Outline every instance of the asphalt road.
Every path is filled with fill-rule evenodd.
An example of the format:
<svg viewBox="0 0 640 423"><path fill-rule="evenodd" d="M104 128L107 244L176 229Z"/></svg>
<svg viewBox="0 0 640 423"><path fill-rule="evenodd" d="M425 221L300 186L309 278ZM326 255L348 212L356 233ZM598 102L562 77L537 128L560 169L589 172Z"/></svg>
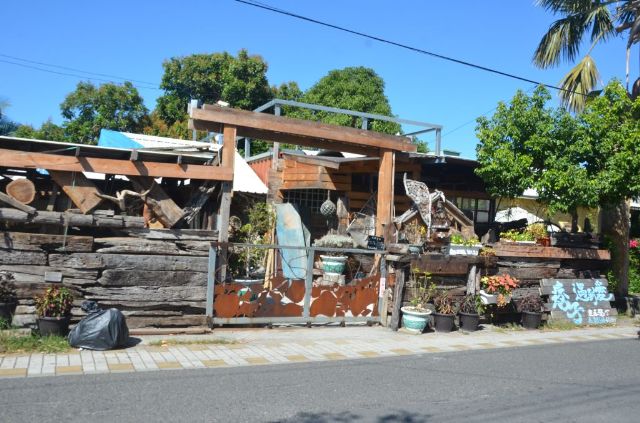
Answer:
<svg viewBox="0 0 640 423"><path fill-rule="evenodd" d="M640 422L640 340L629 340L575 343L560 345L432 354L390 358L230 368L14 379L0 380L0 422L97 422L104 421L127 422L254 422L290 421L295 422L514 422Z"/></svg>

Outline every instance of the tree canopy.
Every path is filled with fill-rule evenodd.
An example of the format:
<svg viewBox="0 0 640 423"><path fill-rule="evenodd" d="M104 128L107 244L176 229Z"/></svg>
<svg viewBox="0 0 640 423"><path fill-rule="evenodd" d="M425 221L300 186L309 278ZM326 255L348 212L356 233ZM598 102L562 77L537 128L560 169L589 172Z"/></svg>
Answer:
<svg viewBox="0 0 640 423"><path fill-rule="evenodd" d="M102 128L120 131L141 132L147 123L148 119L148 109L143 105L143 100L134 86L129 82L119 85L111 83L106 83L97 87L89 82L80 82L72 93L68 94L60 106L62 115L66 119L63 125L66 137L72 142L83 143L96 143Z"/></svg>
<svg viewBox="0 0 640 423"><path fill-rule="evenodd" d="M302 102L388 116L393 116L389 102L384 91L385 85L383 79L375 73L373 69L362 67L349 67L338 70L332 70L304 93L301 98ZM361 127L362 119L358 117L296 108L287 114L290 116L344 126ZM401 132L400 125L392 122L380 121L374 121L369 125L369 129L389 134L395 134Z"/></svg>
<svg viewBox="0 0 640 423"><path fill-rule="evenodd" d="M494 115L489 119L482 117L478 119L477 134L480 142L477 148L478 161L480 165L475 172L486 181L490 194L507 197L518 197L528 188L536 189L540 200L548 204L551 211L574 212L578 206L594 206L612 204L640 193L640 99L633 101L627 96L626 91L618 81L613 81L605 87L602 95L589 101L584 111L574 117L564 109L552 109L545 106L550 98L548 91L542 87L537 88L531 97L519 91L509 104L500 103Z"/></svg>
<svg viewBox="0 0 640 423"><path fill-rule="evenodd" d="M197 54L184 57L175 57L168 60L163 63L164 72L161 83L161 88L166 92L157 99L157 111L159 116L167 125L171 126L177 121L184 120L188 104L191 99L195 99L208 103L215 103L220 100L228 102L231 107L251 110L265 103L271 99L271 92L266 75L268 64L259 56L249 55L247 50L241 49L236 58L227 52L208 54Z"/></svg>

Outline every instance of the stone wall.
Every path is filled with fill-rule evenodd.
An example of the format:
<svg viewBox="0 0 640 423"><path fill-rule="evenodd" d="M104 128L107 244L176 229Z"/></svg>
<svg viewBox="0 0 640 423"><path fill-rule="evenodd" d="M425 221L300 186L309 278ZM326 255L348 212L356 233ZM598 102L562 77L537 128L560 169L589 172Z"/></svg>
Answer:
<svg viewBox="0 0 640 423"><path fill-rule="evenodd" d="M16 232L4 232L0 244L0 270L10 271L14 275L19 301L13 321L15 326L28 327L35 323L35 307L33 298L53 283L60 283L70 289L75 297L72 322L80 320L83 315L80 305L85 300L95 300L103 308L118 307L127 317L129 328L202 326L206 324L205 311L208 253L210 242L217 239L213 231L137 230L129 232L127 237L104 237L51 235Z"/></svg>

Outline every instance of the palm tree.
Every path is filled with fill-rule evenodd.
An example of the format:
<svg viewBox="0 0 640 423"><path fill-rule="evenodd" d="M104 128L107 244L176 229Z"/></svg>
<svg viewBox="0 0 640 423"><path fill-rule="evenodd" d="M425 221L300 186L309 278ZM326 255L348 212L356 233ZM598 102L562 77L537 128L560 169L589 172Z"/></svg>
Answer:
<svg viewBox="0 0 640 423"><path fill-rule="evenodd" d="M599 77L597 66L591 55L592 50L597 44L619 35L627 38L626 73L627 92L629 89L629 64L631 47L640 41L640 0L537 0L538 5L562 17L553 23L538 45L533 58L534 64L541 68L556 66L563 60L574 62L578 57L583 38L588 34L592 43L586 54L563 78L560 83L562 90L560 96L563 104L572 110L579 111L583 109L587 99L598 83ZM634 84L632 91L634 98L640 91L640 77Z"/></svg>

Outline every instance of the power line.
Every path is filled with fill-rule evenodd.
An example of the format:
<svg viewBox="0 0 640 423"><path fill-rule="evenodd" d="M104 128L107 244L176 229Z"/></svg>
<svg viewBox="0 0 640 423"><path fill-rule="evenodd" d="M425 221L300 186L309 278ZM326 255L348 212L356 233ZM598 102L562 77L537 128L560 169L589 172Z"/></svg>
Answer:
<svg viewBox="0 0 640 423"><path fill-rule="evenodd" d="M27 63L18 63L18 62L0 59L0 63L4 63L35 70L60 75L73 77L81 79L86 79L90 80L110 83L114 83L115 81L107 79L75 74L74 73L62 72L26 64ZM153 86L146 86L133 84L138 88L143 89L148 89L161 90L157 85ZM46 66L53 66L64 69L64 67L59 66L55 65L51 65L43 64ZM127 78L114 77L115 78L122 79L128 81L134 81L125 79ZM0 56L5 57L9 57L1 53ZM34 63L39 63L41 62L28 61ZM84 72L86 73L91 74L91 72ZM94 73L95 76L100 74ZM68 69L73 69L71 68L65 68ZM150 83L144 82L146 84ZM78 71L83 72L85 71Z"/></svg>
<svg viewBox="0 0 640 423"><path fill-rule="evenodd" d="M548 88L573 94L577 94L587 96L587 94L579 93L549 84L522 77L517 75L454 58L425 50L415 47L357 31L322 21L279 9L260 3L244 0L233 0L233 1L254 7L313 23L355 35L398 47L415 52L459 64L503 76L525 82L544 86Z"/></svg>

